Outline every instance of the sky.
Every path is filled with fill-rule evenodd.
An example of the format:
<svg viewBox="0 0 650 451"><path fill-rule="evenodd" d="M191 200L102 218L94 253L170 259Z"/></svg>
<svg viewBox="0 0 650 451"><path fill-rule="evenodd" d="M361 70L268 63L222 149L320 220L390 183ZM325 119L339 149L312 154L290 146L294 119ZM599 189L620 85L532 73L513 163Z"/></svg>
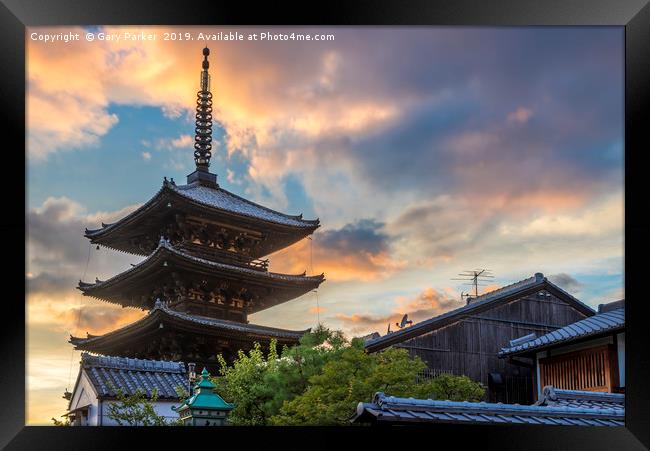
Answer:
<svg viewBox="0 0 650 451"><path fill-rule="evenodd" d="M166 175L181 184L193 169L194 112L204 46L208 44L215 120L212 170L223 188L274 209L322 221L314 235L270 256L272 272L326 274L318 291L250 316L250 322L297 330L314 326L319 321L352 337L376 331L382 334L406 313L415 323L463 305L459 295L470 288L453 279L463 270L488 267L496 276L483 292L541 273L592 307L624 297L623 105L624 35L621 27L468 28L464 27L350 27L316 28L141 27L39 28L27 30L27 404L27 424L49 424L65 412L64 390L73 388L80 356L67 341L71 335L102 334L143 317L144 312L85 298L75 288L79 280L108 279L143 258L88 245L83 230L116 221L154 196ZM200 41L197 35L221 32L333 34L334 40ZM156 41L83 39L88 32L123 36L143 32L156 35ZM80 41L44 41L63 33L80 33ZM195 39L163 40L167 31Z"/></svg>

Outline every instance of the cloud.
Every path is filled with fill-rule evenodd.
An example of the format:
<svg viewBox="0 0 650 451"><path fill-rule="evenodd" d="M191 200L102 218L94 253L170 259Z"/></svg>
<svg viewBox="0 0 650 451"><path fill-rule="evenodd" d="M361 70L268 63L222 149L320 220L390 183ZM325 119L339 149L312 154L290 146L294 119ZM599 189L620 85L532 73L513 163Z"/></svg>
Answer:
<svg viewBox="0 0 650 451"><path fill-rule="evenodd" d="M238 154L246 167L240 180L250 198L284 209L289 202L280 182L290 175L299 178L317 213L338 228L355 219L372 216L388 223L408 198L426 199L444 194L471 200L471 208L501 208L502 214L530 207L530 201L548 205L547 196L573 198L581 205L620 182L622 150L603 151L622 142L622 34L611 30L456 30L321 30L335 33L336 43L293 43L215 42L210 44L215 127L224 137L216 140L229 162ZM29 84L56 108L58 95L77 100L107 116L109 104L158 105L172 118L191 114L195 106L201 42L128 42L78 43L73 46L47 46L29 41ZM55 115L69 119L66 128L72 136L83 129L85 111ZM191 135L163 139L159 146L169 149L191 145ZM184 171L189 160L170 156L165 167ZM68 147L73 140L50 146L51 152ZM131 27L104 27L107 32L130 31ZM96 138L109 130L105 125L93 134ZM247 32L256 30L239 26L238 31ZM445 61L444 65L432 65L431 61ZM89 72L75 70L89 65ZM107 123L96 118L88 123ZM160 34L168 28L155 27ZM72 78L59 75L74 72Z"/></svg>
<svg viewBox="0 0 650 451"><path fill-rule="evenodd" d="M278 272L299 273L305 270L315 273L324 272L328 280L335 281L347 281L351 280L364 281L376 280L385 277L404 266L404 262L392 258L390 252L390 237L382 231L383 224L367 219L346 225L339 229L331 229L316 233L313 237L313 244L309 239L305 239L285 249L270 256L271 269ZM311 267L313 261L313 272Z"/></svg>
<svg viewBox="0 0 650 451"><path fill-rule="evenodd" d="M153 145L147 141L147 147L150 147L156 150L163 150L186 149L192 147L194 142L194 138L186 134L182 134L177 137L173 138L172 137L162 138L157 139Z"/></svg>
<svg viewBox="0 0 650 451"><path fill-rule="evenodd" d="M152 157L151 153L149 152L142 152L142 157L144 161L150 161Z"/></svg>
<svg viewBox="0 0 650 451"><path fill-rule="evenodd" d="M515 123L524 124L528 122L533 115L533 111L527 108L523 107L518 107L516 110L508 114L507 119L508 122Z"/></svg>
<svg viewBox="0 0 650 451"><path fill-rule="evenodd" d="M453 297L450 291L444 292L428 287L414 297L408 297L400 296L395 299L395 307L391 314L383 315L357 314L346 315L340 313L335 316L353 333L366 333L387 330L389 323L392 331L399 329L395 323L400 323L404 314L408 314L408 319L412 320L414 324L433 317L445 312L462 306L463 304L458 297Z"/></svg>
<svg viewBox="0 0 650 451"><path fill-rule="evenodd" d="M86 278L91 277L88 269L108 274L112 271L121 271L137 258L123 254L119 254L109 258L101 251L97 251L83 236L85 228L98 228L101 222L111 223L136 209L139 205L128 206L114 212L103 212L87 213L82 205L66 197L55 198L50 197L39 207L30 209L27 214L27 222L28 238L27 243L28 271L31 275L26 282L29 294L40 292L54 295L65 290L65 287L74 288L86 269ZM86 265L92 262L92 269Z"/></svg>
<svg viewBox="0 0 650 451"><path fill-rule="evenodd" d="M85 336L85 332L96 335L101 335L131 323L143 317L145 313L139 310L127 308L123 309L117 306L104 303L101 305L94 305L71 308L57 315L56 320L63 324L76 325L70 329L80 336Z"/></svg>
<svg viewBox="0 0 650 451"><path fill-rule="evenodd" d="M577 280L569 274L565 273L560 273L547 276L550 281L556 284L565 290L570 293L575 293L579 292L583 289L585 285Z"/></svg>
<svg viewBox="0 0 650 451"><path fill-rule="evenodd" d="M28 241L26 287L29 325L43 324L53 326L59 331L72 332L76 330L79 310L83 313L79 327L92 333L103 333L142 316L142 312L108 304L82 297L81 293L75 289L80 279L93 280L96 276L105 279L126 269L142 258L100 249L96 250L83 236L85 227L96 228L102 220L110 223L126 215L138 206L129 206L114 212L103 212L87 213L83 206L68 198L49 198L39 207L31 209L27 213Z"/></svg>

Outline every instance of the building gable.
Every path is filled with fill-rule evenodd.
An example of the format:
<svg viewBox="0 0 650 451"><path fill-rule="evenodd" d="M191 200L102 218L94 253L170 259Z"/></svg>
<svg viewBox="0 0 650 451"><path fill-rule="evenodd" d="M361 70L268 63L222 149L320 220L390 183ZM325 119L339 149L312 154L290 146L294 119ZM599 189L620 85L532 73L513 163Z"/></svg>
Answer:
<svg viewBox="0 0 650 451"><path fill-rule="evenodd" d="M505 315L509 320L551 325L552 320L556 322L555 328L559 327L595 314L594 310L551 282L539 272L535 276L478 297L471 301L467 305L398 331L367 341L364 347L370 352L374 352L448 326L471 317L475 317L495 315ZM511 305L505 309L508 313L499 313L498 308L505 305ZM554 307L547 309L538 309L539 305L545 305L550 308L553 303ZM527 303L515 303L523 299ZM538 295L543 292L543 296Z"/></svg>

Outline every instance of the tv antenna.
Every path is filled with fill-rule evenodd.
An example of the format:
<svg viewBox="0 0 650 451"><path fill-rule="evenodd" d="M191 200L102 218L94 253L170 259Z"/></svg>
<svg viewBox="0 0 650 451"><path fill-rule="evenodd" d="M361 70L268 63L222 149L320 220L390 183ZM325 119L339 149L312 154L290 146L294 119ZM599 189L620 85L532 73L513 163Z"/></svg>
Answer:
<svg viewBox="0 0 650 451"><path fill-rule="evenodd" d="M395 323L396 326L400 329L404 329L408 324L409 326L413 324L413 322L412 320L408 320L408 314L405 314L402 318L401 322L399 323Z"/></svg>
<svg viewBox="0 0 650 451"><path fill-rule="evenodd" d="M453 278L450 280L459 280L467 282L463 285L470 285L474 287L474 296L478 298L478 286L485 286L484 282L491 281L494 277L491 270L487 269L475 269L473 270L467 270L460 273L457 275L461 278ZM461 299L463 296L467 297L471 294L465 294L461 293Z"/></svg>

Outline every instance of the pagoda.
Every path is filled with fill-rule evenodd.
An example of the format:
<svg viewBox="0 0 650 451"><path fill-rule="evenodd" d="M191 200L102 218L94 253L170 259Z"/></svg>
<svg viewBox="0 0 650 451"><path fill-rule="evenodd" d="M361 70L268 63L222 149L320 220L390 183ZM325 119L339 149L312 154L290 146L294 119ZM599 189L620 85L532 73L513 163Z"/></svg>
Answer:
<svg viewBox="0 0 650 451"><path fill-rule="evenodd" d="M309 220L281 213L249 201L220 187L216 175L209 171L212 146L212 101L208 61L209 49L205 48L197 100L194 154L196 170L187 176L187 184L179 185L165 177L160 189L147 203L118 221L95 230L86 229L85 236L94 244L136 255L147 256L142 262L107 280L88 283L80 280L78 288L86 295L126 307L138 308L149 311L143 318L124 327L99 336L71 337L70 342L77 349L99 354L144 359L194 362L215 371L219 352L229 361L236 356L238 350L249 350L256 341L265 346L274 338L280 346L296 344L301 336L309 330L295 331L250 324L247 316L290 300L316 289L324 280L324 274L314 276L281 274L269 272L266 256L311 235L319 226L319 220Z"/></svg>

